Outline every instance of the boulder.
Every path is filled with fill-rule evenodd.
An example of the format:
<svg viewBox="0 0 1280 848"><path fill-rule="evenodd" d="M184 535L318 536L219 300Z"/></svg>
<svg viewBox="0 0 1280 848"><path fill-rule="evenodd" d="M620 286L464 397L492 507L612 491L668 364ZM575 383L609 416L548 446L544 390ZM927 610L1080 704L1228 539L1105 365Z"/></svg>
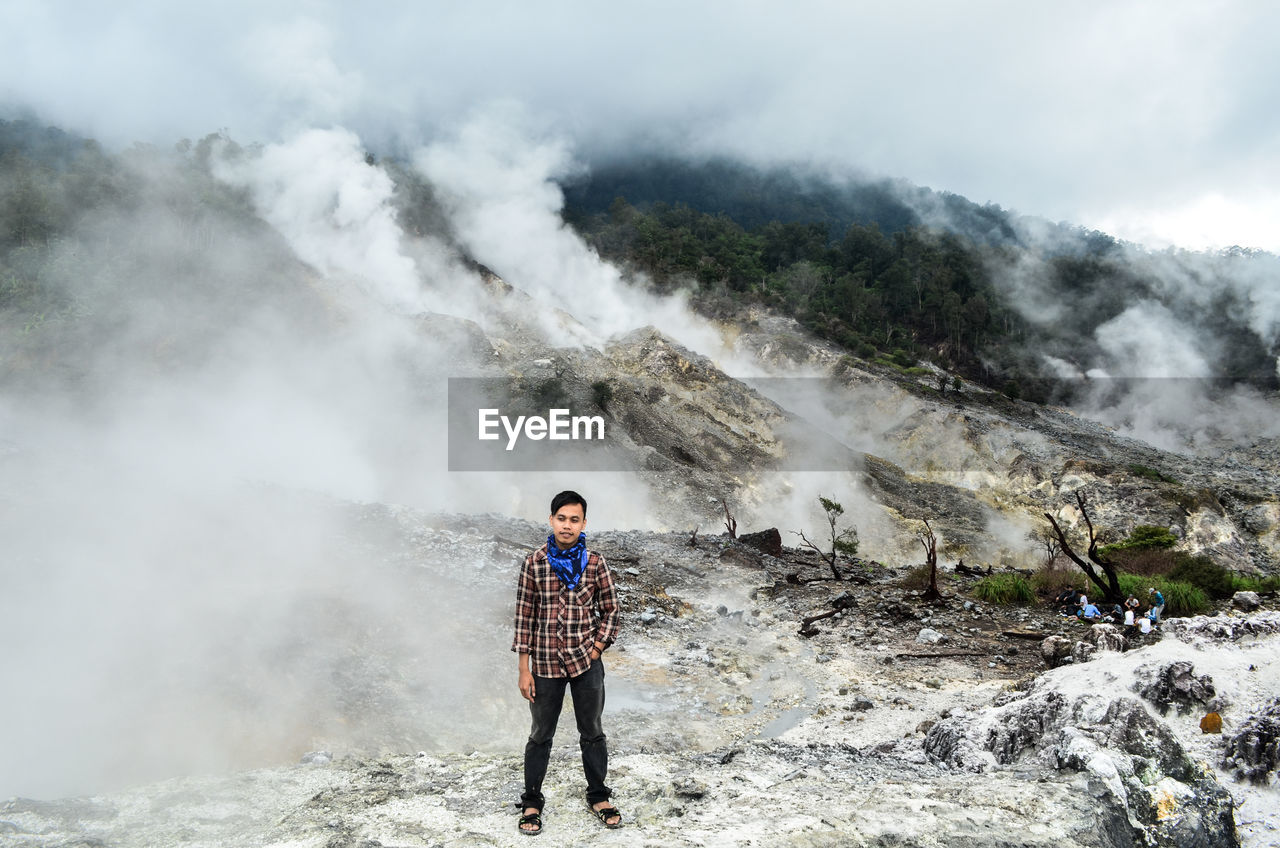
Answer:
<svg viewBox="0 0 1280 848"><path fill-rule="evenodd" d="M1107 836L1097 845L1149 845L1207 848L1238 846L1232 796L1201 766L1194 761L1167 725L1149 712L1137 698L1124 697L1100 704L1089 695L1072 700L1060 691L1050 691L1006 701L981 712L957 712L929 727L922 747L931 761L957 772L993 773L999 765L1046 763L1057 770L1078 771L1087 776L1088 793L1095 799L1095 823Z"/></svg>
<svg viewBox="0 0 1280 848"><path fill-rule="evenodd" d="M1151 715L1139 701L1129 696L1116 699L1109 704L1099 730L1102 736L1099 741L1105 746L1145 760L1150 774L1170 777L1185 783L1194 781L1200 777L1200 770L1166 724Z"/></svg>
<svg viewBox="0 0 1280 848"><path fill-rule="evenodd" d="M1189 713L1193 708L1207 706L1215 698L1216 692L1212 679L1207 675L1196 676L1191 661L1175 661L1160 667L1150 680L1135 683L1134 688L1142 697L1156 706L1162 714L1167 714L1172 706L1181 714Z"/></svg>
<svg viewBox="0 0 1280 848"><path fill-rule="evenodd" d="M766 530L747 534L738 537L737 541L743 544L757 549L772 556L780 558L784 555L780 533L776 528L770 528Z"/></svg>
<svg viewBox="0 0 1280 848"><path fill-rule="evenodd" d="M1257 610L1261 605L1261 601L1259 596L1256 592L1248 591L1236 591L1231 599L1232 606L1237 609L1247 612L1251 612Z"/></svg>
<svg viewBox="0 0 1280 848"><path fill-rule="evenodd" d="M1040 653L1048 668L1055 668L1071 657L1073 644L1070 640L1065 637L1057 635L1053 635L1044 639L1040 645Z"/></svg>
<svg viewBox="0 0 1280 848"><path fill-rule="evenodd" d="M919 631L915 640L916 644L937 644L947 639L944 635L930 628L924 628Z"/></svg>

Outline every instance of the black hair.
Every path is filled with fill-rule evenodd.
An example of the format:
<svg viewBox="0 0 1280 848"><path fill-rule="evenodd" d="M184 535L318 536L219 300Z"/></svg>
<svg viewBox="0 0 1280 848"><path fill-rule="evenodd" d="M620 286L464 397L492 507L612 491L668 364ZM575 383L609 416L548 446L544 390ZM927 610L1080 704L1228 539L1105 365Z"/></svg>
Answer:
<svg viewBox="0 0 1280 848"><path fill-rule="evenodd" d="M563 506L574 504L581 504L584 518L586 517L587 509L587 504L586 499L576 492L571 490L565 490L554 496L551 502L551 509L550 514L554 516Z"/></svg>

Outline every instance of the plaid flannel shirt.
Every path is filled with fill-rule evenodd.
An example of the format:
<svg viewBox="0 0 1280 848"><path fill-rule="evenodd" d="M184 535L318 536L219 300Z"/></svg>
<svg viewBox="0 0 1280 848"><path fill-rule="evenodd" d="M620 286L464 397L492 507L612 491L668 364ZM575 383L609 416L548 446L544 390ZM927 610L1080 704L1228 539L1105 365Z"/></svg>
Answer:
<svg viewBox="0 0 1280 848"><path fill-rule="evenodd" d="M547 558L545 544L525 558L518 579L513 652L531 654L531 671L536 676L552 678L575 677L585 672L591 665L589 654L597 641L607 647L615 641L619 625L618 602L613 578L604 558L594 551L589 551L587 565L576 589L570 591L556 575Z"/></svg>

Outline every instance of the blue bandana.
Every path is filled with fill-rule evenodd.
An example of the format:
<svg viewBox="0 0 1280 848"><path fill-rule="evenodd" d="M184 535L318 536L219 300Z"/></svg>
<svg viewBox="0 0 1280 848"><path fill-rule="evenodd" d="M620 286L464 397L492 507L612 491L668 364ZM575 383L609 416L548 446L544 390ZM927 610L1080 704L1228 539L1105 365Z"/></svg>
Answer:
<svg viewBox="0 0 1280 848"><path fill-rule="evenodd" d="M570 590L575 589L585 571L589 554L586 548L585 539L585 534L580 534L577 542L570 548L562 551L557 545L553 535L548 536L546 548L546 555L548 560L560 581Z"/></svg>

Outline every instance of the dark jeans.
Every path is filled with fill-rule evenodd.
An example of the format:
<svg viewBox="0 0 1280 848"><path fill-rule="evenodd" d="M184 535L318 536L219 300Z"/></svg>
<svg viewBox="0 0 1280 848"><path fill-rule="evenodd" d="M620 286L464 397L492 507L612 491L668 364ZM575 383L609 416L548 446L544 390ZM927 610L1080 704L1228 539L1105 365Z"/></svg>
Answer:
<svg viewBox="0 0 1280 848"><path fill-rule="evenodd" d="M541 789L549 762L553 739L563 703L566 686L570 689L579 733L583 767L587 782L587 802L592 805L611 798L611 789L604 784L608 761L606 740L601 721L605 699L603 662L597 659L586 672L574 678L547 678L535 676L535 699L530 705L532 728L525 750L524 769L525 787L521 800L523 806L542 809L545 802Z"/></svg>

